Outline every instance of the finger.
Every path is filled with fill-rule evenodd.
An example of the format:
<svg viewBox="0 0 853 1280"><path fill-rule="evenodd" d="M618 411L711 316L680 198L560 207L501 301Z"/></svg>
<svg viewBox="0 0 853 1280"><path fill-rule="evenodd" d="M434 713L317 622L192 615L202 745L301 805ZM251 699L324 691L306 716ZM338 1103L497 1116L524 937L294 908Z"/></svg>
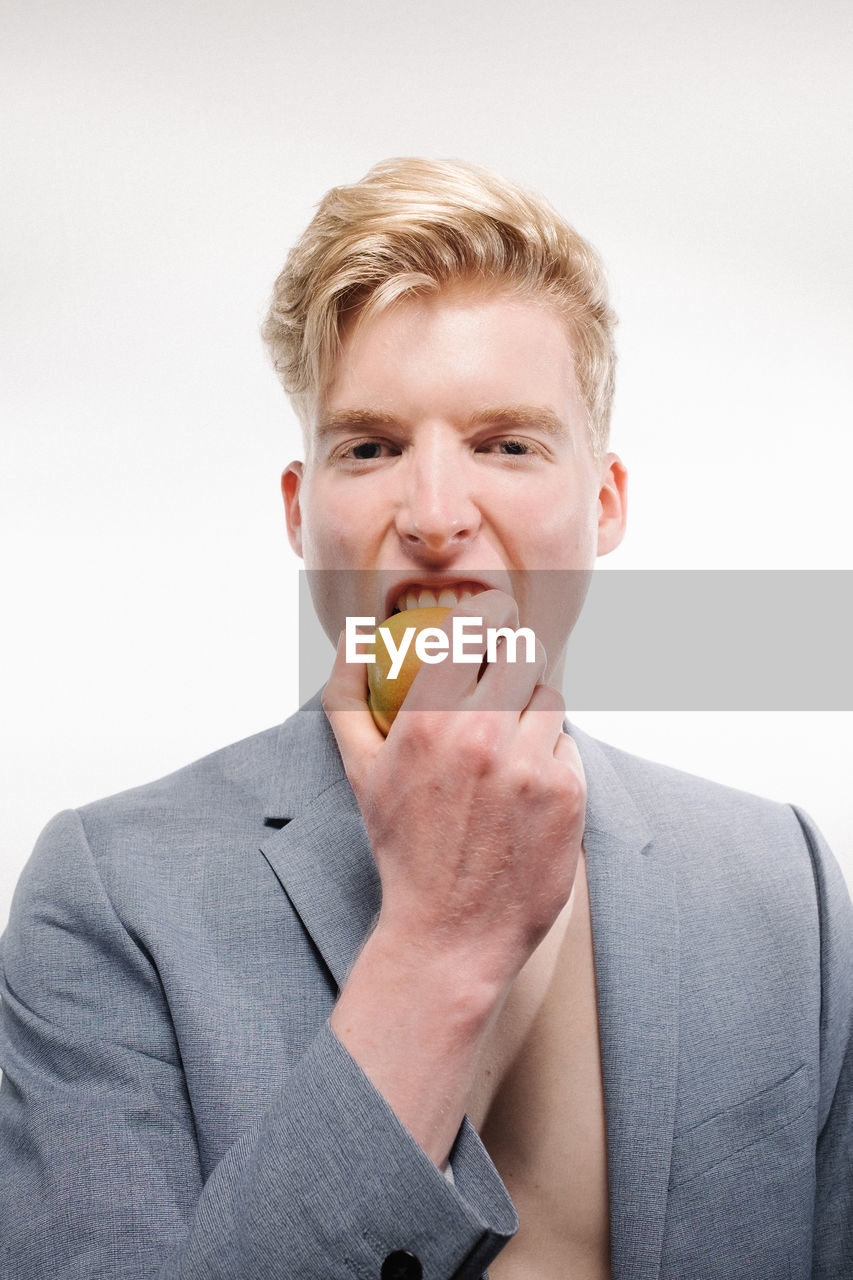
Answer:
<svg viewBox="0 0 853 1280"><path fill-rule="evenodd" d="M554 756L567 764L575 770L582 779L585 775L579 751L574 741L567 733L561 731L554 749Z"/></svg>
<svg viewBox="0 0 853 1280"><path fill-rule="evenodd" d="M485 668L471 705L493 707L521 712L528 707L536 689L543 680L547 666L547 655L541 642L536 638L532 661L528 661L529 652L527 640L523 635L514 640L501 637L494 655Z"/></svg>
<svg viewBox="0 0 853 1280"><path fill-rule="evenodd" d="M370 760L385 740L377 726L367 704L367 681L366 664L346 662L345 634L341 632L332 671L321 695L322 704L336 739L347 774L351 779Z"/></svg>
<svg viewBox="0 0 853 1280"><path fill-rule="evenodd" d="M425 663L420 667L408 693L404 705L407 710L451 709L463 706L477 690L479 673L486 650L486 632L489 627L518 627L517 607L514 600L504 592L492 589L457 604L446 617L440 628L448 637L450 644L445 660L436 664ZM458 662L453 660L453 621L460 618L475 620L477 625L470 628L464 638L463 647L465 659Z"/></svg>
<svg viewBox="0 0 853 1280"><path fill-rule="evenodd" d="M565 715L565 702L559 691L545 684L537 684L527 705L521 714L519 732L529 740L538 742L553 751L562 732Z"/></svg>

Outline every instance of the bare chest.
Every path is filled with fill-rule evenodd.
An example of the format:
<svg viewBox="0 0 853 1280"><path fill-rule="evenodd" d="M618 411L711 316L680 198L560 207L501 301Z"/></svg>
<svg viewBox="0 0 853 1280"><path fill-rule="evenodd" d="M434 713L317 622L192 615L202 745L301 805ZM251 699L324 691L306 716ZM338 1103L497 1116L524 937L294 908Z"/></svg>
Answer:
<svg viewBox="0 0 853 1280"><path fill-rule="evenodd" d="M605 1123L591 931L585 871L582 860L569 906L517 979L498 1020L481 1071L470 1114L518 1209L521 1229L489 1269L491 1280L556 1280L569 1274L581 1280L602 1280L609 1275L609 1223Z"/></svg>

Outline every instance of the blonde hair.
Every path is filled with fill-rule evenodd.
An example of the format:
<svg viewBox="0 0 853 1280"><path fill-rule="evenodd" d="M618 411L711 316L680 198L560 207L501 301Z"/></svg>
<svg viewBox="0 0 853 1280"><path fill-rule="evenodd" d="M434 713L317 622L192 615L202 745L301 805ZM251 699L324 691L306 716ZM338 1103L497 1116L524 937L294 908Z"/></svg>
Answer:
<svg viewBox="0 0 853 1280"><path fill-rule="evenodd" d="M289 255L277 281L262 333L280 379L304 425L331 376L340 348L344 322L357 318L359 322L403 297L433 291L463 280L549 302L566 321L574 344L577 382L588 414L592 450L599 458L607 446L616 361L613 337L616 317L609 303L604 268L596 251L546 201L486 169L466 162L402 158L377 163L360 182L331 189L323 198L312 221Z"/></svg>

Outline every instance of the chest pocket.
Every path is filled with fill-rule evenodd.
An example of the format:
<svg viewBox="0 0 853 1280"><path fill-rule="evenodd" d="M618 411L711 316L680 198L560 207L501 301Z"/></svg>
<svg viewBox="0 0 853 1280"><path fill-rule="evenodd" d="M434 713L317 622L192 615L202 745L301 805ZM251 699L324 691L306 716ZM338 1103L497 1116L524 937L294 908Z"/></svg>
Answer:
<svg viewBox="0 0 853 1280"><path fill-rule="evenodd" d="M660 1280L777 1280L783 1276L804 1280L811 1275L811 1249L815 1175L816 1103L807 1066L801 1066L783 1079L674 1136Z"/></svg>
<svg viewBox="0 0 853 1280"><path fill-rule="evenodd" d="M686 1131L673 1137L670 1190L687 1183L770 1138L797 1124L815 1105L810 1086L808 1068L803 1064L789 1076L741 1102L725 1109Z"/></svg>

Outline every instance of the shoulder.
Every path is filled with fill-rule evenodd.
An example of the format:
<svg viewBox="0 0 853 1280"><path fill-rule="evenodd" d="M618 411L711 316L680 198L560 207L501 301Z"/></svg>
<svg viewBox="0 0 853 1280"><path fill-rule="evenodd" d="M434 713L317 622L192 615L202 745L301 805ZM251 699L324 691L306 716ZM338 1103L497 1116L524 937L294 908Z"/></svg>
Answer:
<svg viewBox="0 0 853 1280"><path fill-rule="evenodd" d="M640 757L574 729L582 755L589 758L592 769L608 767L622 784L645 819L656 828L683 827L684 822L734 829L746 827L790 828L794 817L791 806L665 764Z"/></svg>
<svg viewBox="0 0 853 1280"><path fill-rule="evenodd" d="M288 721L217 750L161 778L55 815L44 829L23 872L15 896L19 912L23 904L85 895L88 900L104 896L125 920L157 901L171 915L206 886L222 887L258 876L259 847L271 830L265 825L268 813L274 812L282 769L295 756L286 746L293 737L306 738L305 716L299 712Z"/></svg>
<svg viewBox="0 0 853 1280"><path fill-rule="evenodd" d="M342 770L332 734L317 696L291 715L286 721L217 750L161 778L80 807L78 815L95 849L104 837L114 841L129 833L136 840L142 831L161 832L164 826L173 841L186 831L236 831L248 825L253 828L267 816L283 813L292 802L298 806L307 787L317 789L336 781Z"/></svg>
<svg viewBox="0 0 853 1280"><path fill-rule="evenodd" d="M722 848L735 848L745 855L770 845L793 851L799 859L809 847L803 825L810 825L809 819L795 807L628 753L572 727L571 732L580 750L597 814L621 805L632 812L658 841L677 840L685 851L695 845L705 846L711 839Z"/></svg>
<svg viewBox="0 0 853 1280"><path fill-rule="evenodd" d="M76 812L94 847L107 835L114 840L129 832L136 834L145 829L155 832L166 826L172 836L178 836L184 827L218 826L224 821L231 823L235 817L257 816L265 806L270 779L275 770L279 742L283 726L277 726L224 747L158 779L84 805Z"/></svg>
<svg viewBox="0 0 853 1280"><path fill-rule="evenodd" d="M746 934L777 946L787 939L817 938L822 901L846 902L847 894L837 864L811 819L794 805L782 803L632 755L573 729L587 774L589 799L588 825L609 828L609 834L617 839L622 826L631 830L650 856L667 864L678 886L685 927L706 939L731 931L733 945Z"/></svg>

